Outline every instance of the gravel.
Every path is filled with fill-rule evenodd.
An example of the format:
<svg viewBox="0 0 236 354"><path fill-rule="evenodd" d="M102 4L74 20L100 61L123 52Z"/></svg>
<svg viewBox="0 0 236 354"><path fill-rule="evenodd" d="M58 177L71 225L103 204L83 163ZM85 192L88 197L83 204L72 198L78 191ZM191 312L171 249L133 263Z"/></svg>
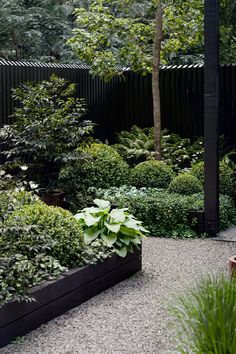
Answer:
<svg viewBox="0 0 236 354"><path fill-rule="evenodd" d="M0 354L125 354L140 353L172 354L177 353L176 348L175 337L171 330L171 319L166 308L175 298L176 294L180 293L203 274L214 273L220 271L227 271L229 257L236 253L236 244L229 242L225 243L207 239L181 240L150 238L143 243L143 271L129 279L104 292L85 303L32 332L18 341L0 350Z"/></svg>

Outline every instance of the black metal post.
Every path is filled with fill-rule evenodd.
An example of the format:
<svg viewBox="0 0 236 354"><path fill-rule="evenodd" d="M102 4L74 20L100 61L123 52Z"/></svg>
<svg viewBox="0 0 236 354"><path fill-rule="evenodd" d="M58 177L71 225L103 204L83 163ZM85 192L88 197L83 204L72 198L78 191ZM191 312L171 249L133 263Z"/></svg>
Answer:
<svg viewBox="0 0 236 354"><path fill-rule="evenodd" d="M211 236L216 236L219 232L219 155L218 150L219 128L219 0L205 0L205 61L204 84L204 129L205 151L205 231Z"/></svg>

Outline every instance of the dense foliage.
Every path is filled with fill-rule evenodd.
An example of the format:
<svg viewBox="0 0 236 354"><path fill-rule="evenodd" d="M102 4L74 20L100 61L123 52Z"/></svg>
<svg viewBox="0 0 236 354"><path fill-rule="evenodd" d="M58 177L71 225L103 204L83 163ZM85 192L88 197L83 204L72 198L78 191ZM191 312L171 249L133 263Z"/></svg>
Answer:
<svg viewBox="0 0 236 354"><path fill-rule="evenodd" d="M126 186L119 188L111 188L107 190L93 190L94 195L107 200L121 208L128 207L128 211L134 215L135 217L143 222L145 227L149 230L152 236L167 237L193 237L198 236L194 230L194 222L192 223L189 218L189 211L194 211L203 210L204 204L204 199L202 194L197 194L189 196L182 195L171 193L167 191L154 188L144 188L138 189L134 187ZM221 195L220 198L220 227L222 230L227 228L236 223L236 210L233 202L229 197Z"/></svg>
<svg viewBox="0 0 236 354"><path fill-rule="evenodd" d="M29 299L28 294L29 288L42 282L42 281L54 278L69 268L86 264L95 263L108 257L114 252L113 249L108 248L102 240L97 240L88 245L85 244L82 229L72 214L65 210L47 206L31 193L23 191L2 191L0 194L0 201L1 205L0 210L0 306L14 299Z"/></svg>
<svg viewBox="0 0 236 354"><path fill-rule="evenodd" d="M182 173L175 177L171 182L168 188L169 192L176 193L184 195L191 195L197 193L202 192L203 188L202 183L194 176L187 172L186 173Z"/></svg>
<svg viewBox="0 0 236 354"><path fill-rule="evenodd" d="M11 60L20 60L55 61L71 62L75 59L71 50L66 43L67 38L72 35L73 17L72 15L74 7L73 1L61 0L0 0L0 19L1 23L0 34L0 57Z"/></svg>
<svg viewBox="0 0 236 354"><path fill-rule="evenodd" d="M172 168L164 162L160 161L153 160L149 160L141 163L137 165L131 170L130 179L130 184L137 187L148 187L167 188L174 175Z"/></svg>
<svg viewBox="0 0 236 354"><path fill-rule="evenodd" d="M223 194L230 195L234 195L235 193L236 182L234 170L229 166L231 165L226 164L224 160L220 162L219 167L219 188L221 193ZM191 173L196 177L203 183L204 183L204 162L200 162L198 163L193 165L191 169Z"/></svg>
<svg viewBox="0 0 236 354"><path fill-rule="evenodd" d="M86 195L89 187L104 188L108 188L112 186L120 186L126 183L129 173L129 169L127 164L113 148L105 144L101 144L93 143L90 147L83 150L87 155L87 159L82 161L80 160L74 162L76 163L69 164L61 170L59 179L60 187L70 196L74 199L76 198L76 194Z"/></svg>
<svg viewBox="0 0 236 354"><path fill-rule="evenodd" d="M147 231L142 225L142 223L135 218L124 209L111 209L111 205L109 201L96 199L94 201L96 207L86 208L77 214L75 216L84 230L85 240L87 243L91 243L94 239L102 239L108 247L113 247L118 255L122 257L126 256L128 252L133 252L135 247L138 247L141 243L141 239Z"/></svg>
<svg viewBox="0 0 236 354"><path fill-rule="evenodd" d="M189 168L191 164L202 160L204 151L202 137L192 142L187 138L181 138L178 134L170 133L166 129L162 131L161 138L162 159L167 163L173 166L174 170L178 171L184 168ZM132 126L130 131L122 131L117 138L117 142L114 146L123 158L132 166L137 164L143 161L152 159L154 155L154 132L153 128L146 128L142 129L134 125Z"/></svg>
<svg viewBox="0 0 236 354"><path fill-rule="evenodd" d="M75 84L70 84L65 80L52 75L49 81L43 81L39 83L28 83L15 90L13 97L20 105L15 110L14 114L15 122L0 129L0 142L3 148L3 153L13 165L20 164L25 164L29 166L28 172L28 178L32 179L40 184L40 187L55 188L57 183L58 174L62 165L72 159L79 159L82 155L74 150L86 142L88 134L92 132L93 124L89 121L83 120L83 116L86 110L84 100L75 98Z"/></svg>
<svg viewBox="0 0 236 354"><path fill-rule="evenodd" d="M175 327L180 339L181 343L179 350L184 353L189 353L190 351L194 353L223 353L234 354L236 351L236 337L235 332L236 310L236 277L230 278L222 275L217 277L203 279L194 287L188 290L185 294L181 294L178 299L177 303L172 310L173 317L176 324Z"/></svg>

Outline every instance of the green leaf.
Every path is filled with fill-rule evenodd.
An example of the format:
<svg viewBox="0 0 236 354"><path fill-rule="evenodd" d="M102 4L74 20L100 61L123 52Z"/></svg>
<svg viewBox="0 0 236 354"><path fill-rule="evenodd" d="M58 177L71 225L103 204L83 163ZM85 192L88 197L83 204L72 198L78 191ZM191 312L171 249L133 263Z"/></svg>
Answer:
<svg viewBox="0 0 236 354"><path fill-rule="evenodd" d="M82 213L78 213L74 215L75 219L79 221L80 220L85 220L85 213L81 212Z"/></svg>
<svg viewBox="0 0 236 354"><path fill-rule="evenodd" d="M127 253L127 248L125 247L123 247L119 249L116 249L116 254L121 257L123 258L126 257Z"/></svg>
<svg viewBox="0 0 236 354"><path fill-rule="evenodd" d="M101 230L95 231L90 228L89 228L85 230L84 233L84 239L85 243L89 243L96 239L99 235L101 232Z"/></svg>
<svg viewBox="0 0 236 354"><path fill-rule="evenodd" d="M105 225L108 229L109 230L115 233L118 233L120 229L121 225L116 223L108 223L106 222L104 223Z"/></svg>
<svg viewBox="0 0 236 354"><path fill-rule="evenodd" d="M100 221L101 217L101 216L96 217L90 214L85 213L85 217L84 220L86 225L88 226L92 226L96 224Z"/></svg>
<svg viewBox="0 0 236 354"><path fill-rule="evenodd" d="M129 221L124 222L124 225L128 228L133 229L137 231L140 231L140 227L137 222L136 220L130 219L132 220L127 220Z"/></svg>
<svg viewBox="0 0 236 354"><path fill-rule="evenodd" d="M125 244L128 246L130 244L131 240L129 236L127 235L123 235L119 237L119 241L120 240Z"/></svg>
<svg viewBox="0 0 236 354"><path fill-rule="evenodd" d="M124 209L113 209L110 213L111 218L118 222L119 222L123 223L125 220L126 216L123 210Z"/></svg>
<svg viewBox="0 0 236 354"><path fill-rule="evenodd" d="M128 228L125 226L121 226L120 231L121 233L127 235L132 236L136 236L140 234L141 233L133 229Z"/></svg>
<svg viewBox="0 0 236 354"><path fill-rule="evenodd" d="M116 242L117 238L117 234L110 232L112 233L110 233L107 235L103 233L102 235L101 233L101 237L107 245L109 247L110 247Z"/></svg>
<svg viewBox="0 0 236 354"><path fill-rule="evenodd" d="M93 199L94 204L95 204L101 209L105 209L110 208L110 202L105 200L99 199L95 199L94 201Z"/></svg>

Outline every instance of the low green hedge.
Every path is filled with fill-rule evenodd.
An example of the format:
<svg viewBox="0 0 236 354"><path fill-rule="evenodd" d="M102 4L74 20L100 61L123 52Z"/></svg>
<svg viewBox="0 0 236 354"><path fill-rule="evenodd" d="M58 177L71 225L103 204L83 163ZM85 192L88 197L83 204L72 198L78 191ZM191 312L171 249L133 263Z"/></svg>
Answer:
<svg viewBox="0 0 236 354"><path fill-rule="evenodd" d="M148 189L144 188L140 189L125 186L127 187L116 188L112 188L108 190L98 190L94 191L97 197L106 199L120 207L128 207L129 211L137 218L143 222L146 228L150 231L151 235L161 237L177 237L181 238L190 237L196 237L197 235L189 221L188 217L189 211L194 211L203 210L204 202L203 194L198 194L187 196L171 193L153 188ZM236 210L232 200L227 196L222 195L220 198L220 225L221 231L236 223Z"/></svg>
<svg viewBox="0 0 236 354"><path fill-rule="evenodd" d="M73 200L76 195L80 193L85 197L89 187L104 188L108 188L112 186L116 186L118 187L126 183L129 177L129 169L128 165L112 147L105 144L99 144L93 143L91 147L83 151L87 154L87 159L82 161L78 160L77 162L68 165L61 170L59 178L59 185Z"/></svg>
<svg viewBox="0 0 236 354"><path fill-rule="evenodd" d="M110 256L115 251L107 247L102 240L96 240L89 245L85 244L83 232L79 223L70 212L62 209L48 206L29 193L23 192L2 192L0 199L3 203L1 207L0 232L0 306L14 299L28 299L29 288L40 283L45 280L52 279L56 277L63 272L70 268L87 264L93 264Z"/></svg>
<svg viewBox="0 0 236 354"><path fill-rule="evenodd" d="M235 193L235 189L236 185L235 181L234 170L223 161L222 160L219 164L219 185L220 193L227 195L234 195ZM191 173L203 183L204 183L204 162L200 162L198 163L193 165L191 169Z"/></svg>
<svg viewBox="0 0 236 354"><path fill-rule="evenodd" d="M170 193L176 193L184 195L190 195L198 193L203 191L203 186L201 182L194 176L187 172L186 173L182 173L175 177L171 182L168 189Z"/></svg>
<svg viewBox="0 0 236 354"><path fill-rule="evenodd" d="M130 179L130 184L138 188L143 187L167 188L171 180L173 179L174 175L172 168L164 162L160 161L153 160L149 160L138 164L131 170Z"/></svg>

